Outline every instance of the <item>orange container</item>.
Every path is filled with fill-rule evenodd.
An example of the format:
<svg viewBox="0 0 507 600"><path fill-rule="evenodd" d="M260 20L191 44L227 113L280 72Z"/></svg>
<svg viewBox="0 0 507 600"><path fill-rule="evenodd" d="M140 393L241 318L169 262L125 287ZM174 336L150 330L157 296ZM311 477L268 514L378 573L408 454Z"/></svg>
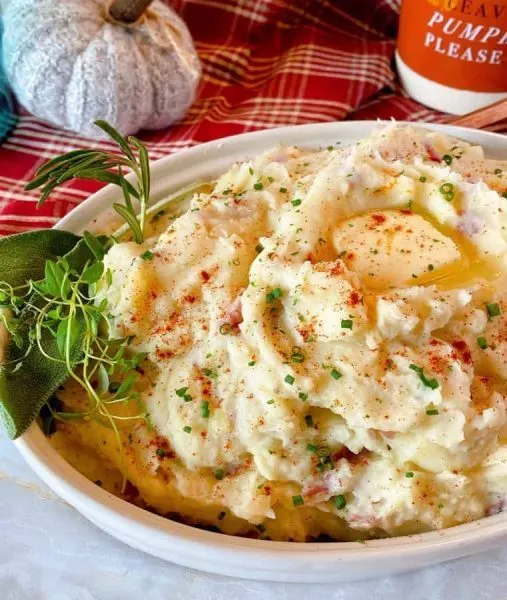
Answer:
<svg viewBox="0 0 507 600"><path fill-rule="evenodd" d="M407 92L415 99L433 108L455 114L463 114L499 100L507 96L507 2L503 0L403 0L396 60L401 81Z"/></svg>

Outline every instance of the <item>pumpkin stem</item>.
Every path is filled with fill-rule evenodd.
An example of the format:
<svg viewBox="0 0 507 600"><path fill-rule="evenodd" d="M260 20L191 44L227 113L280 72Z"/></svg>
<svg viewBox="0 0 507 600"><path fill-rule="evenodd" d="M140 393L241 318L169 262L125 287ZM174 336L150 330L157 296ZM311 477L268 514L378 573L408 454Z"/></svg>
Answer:
<svg viewBox="0 0 507 600"><path fill-rule="evenodd" d="M131 24L136 22L142 15L146 9L152 2L154 0L113 0L109 8L109 14L113 19L115 21L120 23Z"/></svg>

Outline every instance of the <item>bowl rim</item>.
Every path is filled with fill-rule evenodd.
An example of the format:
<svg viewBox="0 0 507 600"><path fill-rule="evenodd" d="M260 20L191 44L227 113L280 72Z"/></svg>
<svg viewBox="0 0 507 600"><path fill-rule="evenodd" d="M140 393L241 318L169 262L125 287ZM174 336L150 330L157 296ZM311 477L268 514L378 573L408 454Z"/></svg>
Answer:
<svg viewBox="0 0 507 600"><path fill-rule="evenodd" d="M227 554L230 561L240 563L239 556L263 557L266 570L278 570L281 558L302 557L315 558L316 552L324 563L338 560L343 563L388 555L393 559L433 553L439 548L477 546L486 540L494 542L507 535L507 512L501 513L447 529L406 536L371 540L364 542L322 542L300 543L253 539L213 532L180 523L138 507L104 490L76 470L52 447L40 428L35 422L25 434L14 442L23 457L44 482L66 501L85 514L94 512L119 531L137 531L151 538L155 544L165 544L168 540L185 542L189 551L204 556L211 546ZM157 181L169 168L175 170L187 163L210 156L235 162L235 156L243 151L246 158L276 145L276 139L286 144L293 138L302 145L307 137L311 148L316 144L310 141L343 135L359 139L376 127L392 121L373 121L353 121L292 126L247 133L211 141L167 156L152 162L152 178ZM114 185L107 185L83 201L56 224L55 228L77 231L99 214L105 204L118 196L119 191ZM398 125L408 125L442 132L482 145L489 141L496 147L507 144L505 137L499 134L443 124L398 121ZM191 181L188 177L173 178L173 184L162 186L166 194ZM270 567L271 558L279 563Z"/></svg>

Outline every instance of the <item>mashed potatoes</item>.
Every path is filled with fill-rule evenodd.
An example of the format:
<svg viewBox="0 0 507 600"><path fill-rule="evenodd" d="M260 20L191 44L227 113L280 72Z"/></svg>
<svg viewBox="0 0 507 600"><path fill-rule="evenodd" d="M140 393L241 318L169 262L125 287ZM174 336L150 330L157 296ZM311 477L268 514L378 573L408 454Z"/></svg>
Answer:
<svg viewBox="0 0 507 600"><path fill-rule="evenodd" d="M111 285L103 281L102 294L108 299L114 335L134 335L133 349L147 353L137 387L150 415L150 424L127 420L122 428L123 459L112 432L94 421L65 423L53 436L54 445L83 473L118 494L122 469L128 479L131 499L158 512L231 533L303 541L325 534L339 540L411 533L452 526L502 509L507 490L506 380L507 376L507 202L507 165L486 160L480 148L424 130L389 126L351 147L309 152L294 147L278 148L233 168L218 180L211 194L194 196L189 210L143 246L125 242L111 248L105 260L113 275ZM60 397L68 408L81 402L70 383Z"/></svg>

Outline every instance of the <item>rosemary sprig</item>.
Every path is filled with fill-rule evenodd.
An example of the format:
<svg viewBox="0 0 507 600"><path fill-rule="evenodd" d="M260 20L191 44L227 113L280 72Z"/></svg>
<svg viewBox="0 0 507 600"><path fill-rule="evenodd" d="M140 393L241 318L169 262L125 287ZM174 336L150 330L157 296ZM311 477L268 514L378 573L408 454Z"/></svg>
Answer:
<svg viewBox="0 0 507 600"><path fill-rule="evenodd" d="M25 186L26 191L41 188L41 196L38 202L38 207L42 205L57 186L72 179L90 179L117 185L123 190L124 204L114 203L113 208L126 222L132 231L134 240L141 244L144 240L147 207L150 193L150 180L149 157L146 147L136 138L132 136L126 138L105 121L99 120L94 123L105 132L118 146L123 154L118 154L97 149L81 150L74 150L48 161L36 173L34 179ZM136 175L136 184L132 185L123 175L123 168L129 169ZM132 196L138 202L140 210L138 216L132 201Z"/></svg>

